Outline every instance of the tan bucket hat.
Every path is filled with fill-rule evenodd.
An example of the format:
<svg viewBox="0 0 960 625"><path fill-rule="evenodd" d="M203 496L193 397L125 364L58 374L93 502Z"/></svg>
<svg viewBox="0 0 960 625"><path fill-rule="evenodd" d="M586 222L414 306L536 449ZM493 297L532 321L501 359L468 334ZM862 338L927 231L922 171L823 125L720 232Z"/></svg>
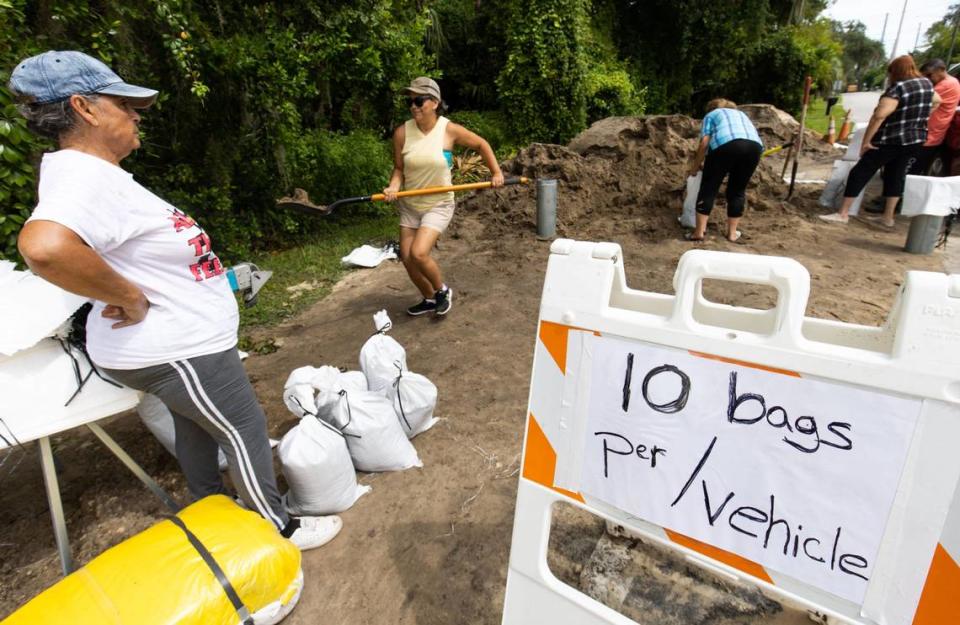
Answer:
<svg viewBox="0 0 960 625"><path fill-rule="evenodd" d="M424 95L432 97L439 102L441 99L441 93L438 84L432 79L428 77L416 77L410 84L410 85L402 90L402 94L407 95Z"/></svg>

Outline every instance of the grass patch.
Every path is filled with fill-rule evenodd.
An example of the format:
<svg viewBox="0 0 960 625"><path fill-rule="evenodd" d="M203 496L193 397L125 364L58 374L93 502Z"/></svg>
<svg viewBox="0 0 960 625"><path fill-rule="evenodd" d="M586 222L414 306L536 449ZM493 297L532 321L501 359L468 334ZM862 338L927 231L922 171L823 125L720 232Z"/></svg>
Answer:
<svg viewBox="0 0 960 625"><path fill-rule="evenodd" d="M825 112L826 108L826 100L819 98L812 98L808 106L806 121L806 126L811 129L825 135L827 132L830 118L832 117L835 122L836 131L839 132L845 113L843 106L842 95L840 101L832 107L828 117Z"/></svg>
<svg viewBox="0 0 960 625"><path fill-rule="evenodd" d="M334 216L326 218L321 230L312 241L290 249L259 254L247 260L258 265L260 269L273 271L273 275L259 293L257 304L247 309L241 304L240 322L241 326L241 344L244 349L256 349L244 335L244 331L261 325L274 324L300 312L329 293L332 287L348 269L341 265L340 259L353 249L365 243L379 246L398 238L396 217L392 210L368 217L351 216L341 220Z"/></svg>

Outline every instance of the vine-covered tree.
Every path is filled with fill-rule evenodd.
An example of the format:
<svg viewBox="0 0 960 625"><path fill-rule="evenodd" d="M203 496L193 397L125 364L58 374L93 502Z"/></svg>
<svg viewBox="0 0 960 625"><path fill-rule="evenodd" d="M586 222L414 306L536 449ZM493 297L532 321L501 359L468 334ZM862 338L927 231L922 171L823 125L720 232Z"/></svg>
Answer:
<svg viewBox="0 0 960 625"><path fill-rule="evenodd" d="M585 127L586 101L584 83L586 66L583 51L586 23L586 0L516 0L510 4L506 47L507 53L505 65L498 79L501 104L508 113L511 125L518 137L529 140L565 142Z"/></svg>
<svg viewBox="0 0 960 625"><path fill-rule="evenodd" d="M850 83L854 83L862 87L862 79L865 72L885 61L885 51L882 43L866 36L866 28L863 23L856 21L843 24L834 23L836 37L843 47L843 54L842 59L846 81Z"/></svg>

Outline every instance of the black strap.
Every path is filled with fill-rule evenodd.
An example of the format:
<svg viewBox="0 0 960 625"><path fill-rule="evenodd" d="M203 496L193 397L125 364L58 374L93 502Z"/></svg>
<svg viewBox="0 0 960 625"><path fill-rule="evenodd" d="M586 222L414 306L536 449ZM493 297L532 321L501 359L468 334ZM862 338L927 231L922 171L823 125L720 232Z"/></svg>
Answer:
<svg viewBox="0 0 960 625"><path fill-rule="evenodd" d="M62 349L71 359L77 384L77 388L63 406L68 406L76 397L81 391L89 379L94 375L107 383L119 388L123 388L123 386L103 376L92 361L83 343L76 343L57 339ZM87 363L90 367L90 371L84 377L81 373L79 361L72 353L71 347L76 347L85 358Z"/></svg>
<svg viewBox="0 0 960 625"><path fill-rule="evenodd" d="M167 518L171 521L185 533L190 543L199 554L207 566L214 574L244 625L255 625L255 621L247 608L243 603L224 572L212 555L200 541L187 527L179 517L171 516Z"/></svg>
<svg viewBox="0 0 960 625"><path fill-rule="evenodd" d="M305 409L297 397L291 395L291 399L302 409L305 415L309 415L315 418L319 424L344 438L348 435L325 421L315 413ZM358 435L357 438L361 438Z"/></svg>
<svg viewBox="0 0 960 625"><path fill-rule="evenodd" d="M405 411L402 404L402 395L400 387L403 371L400 363L395 361L394 364L398 371L398 376L394 379L393 385L396 391L402 419L406 425L408 431L412 432L413 430L405 414Z"/></svg>
<svg viewBox="0 0 960 625"><path fill-rule="evenodd" d="M392 329L392 322L389 321L381 327L377 328L375 332L369 336L371 338L378 335L384 335Z"/></svg>
<svg viewBox="0 0 960 625"><path fill-rule="evenodd" d="M347 421L342 428L339 428L340 433L345 437L349 436L354 438L361 439L361 435L347 433L346 429L352 422L352 411L349 402L348 393L346 389L341 389L338 394L341 400L346 400L347 417Z"/></svg>

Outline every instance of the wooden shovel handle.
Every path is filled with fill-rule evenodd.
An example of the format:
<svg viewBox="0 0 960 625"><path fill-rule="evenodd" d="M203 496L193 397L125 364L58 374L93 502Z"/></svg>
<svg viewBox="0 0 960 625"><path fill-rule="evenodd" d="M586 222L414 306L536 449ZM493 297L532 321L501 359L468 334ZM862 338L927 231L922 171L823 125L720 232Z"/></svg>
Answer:
<svg viewBox="0 0 960 625"><path fill-rule="evenodd" d="M420 189L401 191L397 193L397 198L427 195L450 192L463 191L489 188L493 186L491 181L437 187L429 187ZM504 180L504 186L519 184L526 184L531 181L525 177L511 177ZM386 196L382 193L370 195L370 201L384 201Z"/></svg>

